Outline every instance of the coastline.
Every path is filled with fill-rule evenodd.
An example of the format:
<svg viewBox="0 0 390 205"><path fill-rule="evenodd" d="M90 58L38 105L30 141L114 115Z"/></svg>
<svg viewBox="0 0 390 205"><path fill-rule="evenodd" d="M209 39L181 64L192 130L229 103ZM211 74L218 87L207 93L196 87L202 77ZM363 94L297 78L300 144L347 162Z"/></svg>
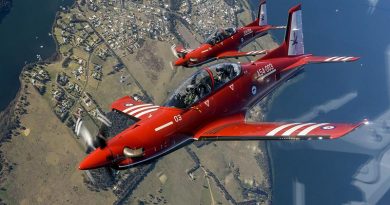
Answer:
<svg viewBox="0 0 390 205"><path fill-rule="evenodd" d="M23 77L22 75L25 70L29 67L39 64L48 64L53 63L59 61L62 57L59 52L59 45L53 34L50 36L55 44L55 50L52 55L45 59L41 61L37 61L26 64L21 69L18 80L19 80L19 87L14 99L13 99L5 109L0 111L0 147L2 142L9 137L8 135L14 130L15 126L15 119L21 118L19 114L15 114L15 108L18 103L20 103L20 98L23 92L28 84L23 81ZM53 33L56 23L58 16L62 11L58 10L56 13L51 28L51 33ZM75 6L76 0L70 7L70 8ZM6 118L11 119L11 121L6 122ZM8 130L8 132L5 131Z"/></svg>

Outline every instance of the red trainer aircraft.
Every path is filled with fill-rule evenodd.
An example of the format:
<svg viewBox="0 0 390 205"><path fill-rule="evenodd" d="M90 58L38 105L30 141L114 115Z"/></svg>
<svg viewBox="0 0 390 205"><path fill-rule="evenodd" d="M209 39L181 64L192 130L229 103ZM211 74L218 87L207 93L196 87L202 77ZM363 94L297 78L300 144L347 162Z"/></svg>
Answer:
<svg viewBox="0 0 390 205"><path fill-rule="evenodd" d="M172 51L178 59L174 63L175 66L193 67L201 65L218 59L248 56L253 56L267 53L264 51L260 51L240 52L239 50L246 45L255 39L264 35L271 29L277 29L286 28L283 26L272 26L267 24L266 0L261 0L257 18L251 23L243 27L237 29L235 28L221 28L216 30L211 36L207 38L205 42L196 49L186 49L182 46L172 46Z"/></svg>
<svg viewBox="0 0 390 205"><path fill-rule="evenodd" d="M353 124L282 122L246 122L245 117L246 111L274 90L280 85L299 74L303 65L310 63L322 63L354 61L359 58L346 56L340 57L319 57L304 53L301 10L301 4L290 9L285 39L281 46L271 51L256 62L243 64L229 63L223 63L201 69L184 82L168 99L165 104L161 106L145 103L127 96L115 101L112 105L111 119L117 121L109 123L107 119L105 124L112 126L122 126L123 128L115 133L100 132L98 136L107 135L113 138L106 140L102 137L98 137L88 144L97 147L79 164L79 169L84 170L108 166L118 169L128 168L161 156L177 149L192 141L201 140L308 140L336 139L343 136L368 121ZM82 122L80 119L76 126L76 133L82 136L83 130ZM131 123L126 125L126 120Z"/></svg>

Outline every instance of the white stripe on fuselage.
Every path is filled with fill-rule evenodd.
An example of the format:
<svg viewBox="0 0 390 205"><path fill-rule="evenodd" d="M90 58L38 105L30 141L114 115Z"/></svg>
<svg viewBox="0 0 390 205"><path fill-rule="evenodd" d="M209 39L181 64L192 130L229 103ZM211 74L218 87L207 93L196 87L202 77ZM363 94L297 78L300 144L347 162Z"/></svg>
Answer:
<svg viewBox="0 0 390 205"><path fill-rule="evenodd" d="M173 125L173 121L171 121L167 123L156 128L155 129L156 132L169 126Z"/></svg>

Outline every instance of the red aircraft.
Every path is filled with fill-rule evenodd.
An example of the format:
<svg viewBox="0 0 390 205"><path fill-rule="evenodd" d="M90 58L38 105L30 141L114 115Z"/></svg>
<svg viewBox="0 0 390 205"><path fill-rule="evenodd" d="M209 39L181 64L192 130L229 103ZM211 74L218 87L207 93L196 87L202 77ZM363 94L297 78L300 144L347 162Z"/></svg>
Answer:
<svg viewBox="0 0 390 205"><path fill-rule="evenodd" d="M328 57L320 57L304 53L301 10L301 5L297 5L289 10L288 24L284 41L281 46L273 50L255 62L243 64L231 63L223 63L200 69L183 83L168 99L164 106L160 106L142 102L127 96L116 101L111 105L113 118L117 118L118 124L125 124L126 119L132 123L116 133L109 134L112 138L106 140L102 137L98 137L89 144L98 146L79 164L79 169L84 170L108 166L118 169L128 168L161 156L177 149L192 141L201 140L310 140L335 139L343 136L368 121L352 124L324 123L276 122L247 122L245 118L246 111L286 81L301 73L303 65L311 63L323 63L355 61L357 57L340 56ZM83 134L81 119L76 126L76 134ZM110 126L119 126L115 121ZM106 134L102 131L99 136Z"/></svg>
<svg viewBox="0 0 390 205"><path fill-rule="evenodd" d="M257 17L253 22L243 27L237 29L232 27L230 28L218 29L206 39L206 41L196 49L186 49L182 46L172 46L172 53L178 58L174 63L175 66L193 67L201 65L218 59L248 56L253 56L267 53L264 50L260 51L240 52L239 50L246 45L255 39L264 35L271 29L275 29L286 28L283 26L272 26L267 24L266 0L261 0Z"/></svg>

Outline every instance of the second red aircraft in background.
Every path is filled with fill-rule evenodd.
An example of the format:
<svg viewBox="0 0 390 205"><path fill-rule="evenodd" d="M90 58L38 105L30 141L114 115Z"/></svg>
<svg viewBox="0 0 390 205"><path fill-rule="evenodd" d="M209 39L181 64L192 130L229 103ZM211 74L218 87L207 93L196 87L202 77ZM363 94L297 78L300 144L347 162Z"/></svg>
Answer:
<svg viewBox="0 0 390 205"><path fill-rule="evenodd" d="M205 42L195 49L187 49L182 46L172 45L172 51L178 59L174 63L175 66L193 67L202 65L209 62L219 59L228 58L236 58L246 56L252 56L266 54L266 50L243 52L238 51L243 47L257 38L265 35L270 29L284 29L284 26L272 26L267 24L267 17L266 2L265 0L261 0L259 7L257 18L251 23L243 27L237 29L233 27L227 28L222 28L218 29L205 40Z"/></svg>

